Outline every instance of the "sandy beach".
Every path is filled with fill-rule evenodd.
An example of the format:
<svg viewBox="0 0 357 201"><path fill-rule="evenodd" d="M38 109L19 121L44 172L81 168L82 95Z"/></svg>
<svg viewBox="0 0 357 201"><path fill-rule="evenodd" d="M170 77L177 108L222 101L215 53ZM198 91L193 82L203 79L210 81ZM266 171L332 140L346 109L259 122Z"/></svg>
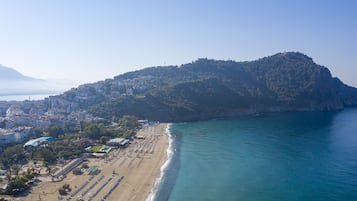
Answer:
<svg viewBox="0 0 357 201"><path fill-rule="evenodd" d="M16 198L16 200L31 201L44 200L48 201L65 200L71 200L75 201L79 198L86 200L100 201L104 198L108 201L145 201L153 187L156 179L160 176L160 169L167 159L168 137L166 133L167 124L157 124L157 125L144 128L139 131L136 135L145 137L145 139L135 139L129 147L125 149L111 151L106 159L90 158L88 164L90 166L98 166L102 171L93 177L86 172L82 175L76 176L70 172L62 182L53 182L44 178L42 182L37 186L33 187L30 194L25 197ZM72 190L67 196L59 197L58 189L65 184L70 184Z"/></svg>

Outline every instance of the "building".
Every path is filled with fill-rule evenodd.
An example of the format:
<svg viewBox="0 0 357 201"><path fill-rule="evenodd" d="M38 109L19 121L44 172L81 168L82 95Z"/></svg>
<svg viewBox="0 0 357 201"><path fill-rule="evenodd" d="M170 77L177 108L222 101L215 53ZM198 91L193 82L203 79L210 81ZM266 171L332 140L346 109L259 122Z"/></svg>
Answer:
<svg viewBox="0 0 357 201"><path fill-rule="evenodd" d="M1 129L0 127L0 145L4 144L19 143L23 142L24 141L29 138L28 137L31 129L31 127L16 127L18 128L10 129Z"/></svg>
<svg viewBox="0 0 357 201"><path fill-rule="evenodd" d="M107 143L107 145L112 146L123 147L127 147L129 143L129 140L128 140L124 138L116 138L109 140Z"/></svg>
<svg viewBox="0 0 357 201"><path fill-rule="evenodd" d="M136 135L135 138L137 139L141 139L141 140L145 139L145 136L141 135Z"/></svg>
<svg viewBox="0 0 357 201"><path fill-rule="evenodd" d="M30 140L24 144L24 148L25 150L32 149L37 147L43 143L48 142L54 142L54 138L52 137L41 137L39 138L38 138Z"/></svg>
<svg viewBox="0 0 357 201"><path fill-rule="evenodd" d="M138 124L139 123L141 127L144 127L149 125L149 121L147 120L138 120Z"/></svg>

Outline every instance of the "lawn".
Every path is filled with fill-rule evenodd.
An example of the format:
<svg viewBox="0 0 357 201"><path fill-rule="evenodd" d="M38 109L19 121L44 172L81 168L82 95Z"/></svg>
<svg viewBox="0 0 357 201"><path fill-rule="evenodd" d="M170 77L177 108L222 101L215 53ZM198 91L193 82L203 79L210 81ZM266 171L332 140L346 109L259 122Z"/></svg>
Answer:
<svg viewBox="0 0 357 201"><path fill-rule="evenodd" d="M92 152L95 153L99 151L101 149L102 149L103 146L101 145L97 145L92 148Z"/></svg>

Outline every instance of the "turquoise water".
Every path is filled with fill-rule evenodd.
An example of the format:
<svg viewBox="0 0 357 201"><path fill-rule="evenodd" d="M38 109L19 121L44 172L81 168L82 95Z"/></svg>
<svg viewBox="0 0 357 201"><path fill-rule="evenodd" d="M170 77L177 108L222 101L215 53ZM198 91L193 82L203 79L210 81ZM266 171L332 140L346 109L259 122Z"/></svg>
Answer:
<svg viewBox="0 0 357 201"><path fill-rule="evenodd" d="M292 113L268 115L263 117L245 118L234 120L218 120L203 122L174 124L171 128L171 132L174 138L174 145L175 153L156 199L160 201L166 200L173 201L293 201L357 201L357 109L349 109L335 113Z"/></svg>

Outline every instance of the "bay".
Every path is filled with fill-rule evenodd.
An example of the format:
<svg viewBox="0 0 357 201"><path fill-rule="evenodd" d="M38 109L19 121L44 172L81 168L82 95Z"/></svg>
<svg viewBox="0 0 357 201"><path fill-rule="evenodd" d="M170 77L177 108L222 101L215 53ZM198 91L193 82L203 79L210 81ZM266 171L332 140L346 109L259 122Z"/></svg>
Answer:
<svg viewBox="0 0 357 201"><path fill-rule="evenodd" d="M175 153L157 196L158 201L168 200L173 201L189 200L202 201L220 200L227 201L323 201L335 200L352 201L357 200L357 109L347 109L340 112L310 112L275 114L251 118L243 118L232 120L215 120L203 122L173 124L170 130L173 136Z"/></svg>

